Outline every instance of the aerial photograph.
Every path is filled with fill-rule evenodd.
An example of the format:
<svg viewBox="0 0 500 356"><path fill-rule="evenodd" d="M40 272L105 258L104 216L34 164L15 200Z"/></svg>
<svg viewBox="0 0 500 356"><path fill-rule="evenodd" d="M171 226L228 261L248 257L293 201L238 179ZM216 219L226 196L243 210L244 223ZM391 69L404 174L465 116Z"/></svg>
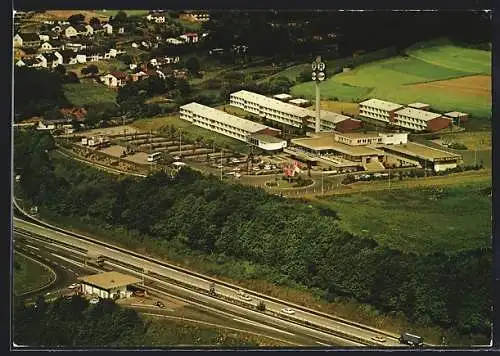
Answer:
<svg viewBox="0 0 500 356"><path fill-rule="evenodd" d="M14 10L12 26L12 231L10 247L10 350L44 349L287 350L406 350L487 349L493 346L492 149L492 12L488 10L418 11L289 10L165 9Z"/></svg>

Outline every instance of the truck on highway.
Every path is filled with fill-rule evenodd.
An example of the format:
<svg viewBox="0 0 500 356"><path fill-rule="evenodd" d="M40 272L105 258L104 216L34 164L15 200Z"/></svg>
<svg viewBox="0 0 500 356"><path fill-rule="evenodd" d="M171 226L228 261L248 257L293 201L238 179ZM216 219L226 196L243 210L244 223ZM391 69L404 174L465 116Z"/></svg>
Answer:
<svg viewBox="0 0 500 356"><path fill-rule="evenodd" d="M419 336L408 333L402 333L399 338L400 343L406 344L415 347L419 347L423 346L423 338Z"/></svg>

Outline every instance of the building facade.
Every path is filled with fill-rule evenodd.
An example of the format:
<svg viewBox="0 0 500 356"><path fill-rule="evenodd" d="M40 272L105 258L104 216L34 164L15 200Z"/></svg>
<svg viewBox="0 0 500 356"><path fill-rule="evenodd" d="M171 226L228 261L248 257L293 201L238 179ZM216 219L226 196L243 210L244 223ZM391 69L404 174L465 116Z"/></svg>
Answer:
<svg viewBox="0 0 500 356"><path fill-rule="evenodd" d="M373 98L368 100L364 101L359 104L359 115L365 117L375 120L383 122L389 124L393 123L395 114L396 111L403 108L403 105L402 105Z"/></svg>
<svg viewBox="0 0 500 356"><path fill-rule="evenodd" d="M443 129L451 125L451 119L447 118L440 114L412 108L405 108L395 112L394 120L394 124L400 127L417 131L435 131Z"/></svg>
<svg viewBox="0 0 500 356"><path fill-rule="evenodd" d="M190 122L198 126L224 135L241 141L256 144L263 149L267 147L278 147L278 142L281 148L286 145L286 141L275 138L281 133L281 131L255 122L237 117L207 106L193 102L180 107L180 118ZM249 136L258 134L273 137L275 140L269 138L268 140L249 141ZM266 145L269 143L273 144L270 146ZM259 145L260 141L264 144Z"/></svg>

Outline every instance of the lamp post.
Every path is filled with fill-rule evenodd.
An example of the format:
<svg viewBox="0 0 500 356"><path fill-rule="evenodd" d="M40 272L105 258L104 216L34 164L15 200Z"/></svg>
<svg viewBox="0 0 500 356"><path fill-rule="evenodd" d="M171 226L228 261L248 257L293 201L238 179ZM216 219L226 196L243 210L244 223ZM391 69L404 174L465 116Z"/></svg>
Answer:
<svg viewBox="0 0 500 356"><path fill-rule="evenodd" d="M312 70L312 80L315 81L316 101L316 116L315 131L316 133L320 132L320 92L319 83L325 80L325 72L326 67L325 63L321 61L321 56L317 56L314 62L313 61L311 66Z"/></svg>

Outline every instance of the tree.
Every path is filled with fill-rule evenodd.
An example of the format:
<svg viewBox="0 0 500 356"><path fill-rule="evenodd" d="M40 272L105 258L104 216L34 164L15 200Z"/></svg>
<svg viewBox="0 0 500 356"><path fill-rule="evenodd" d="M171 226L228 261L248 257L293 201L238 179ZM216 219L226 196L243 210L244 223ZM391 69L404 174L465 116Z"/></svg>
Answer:
<svg viewBox="0 0 500 356"><path fill-rule="evenodd" d="M186 68L191 72L189 73L195 74L199 73L200 68L200 64L198 58L196 57L190 57L186 62Z"/></svg>
<svg viewBox="0 0 500 356"><path fill-rule="evenodd" d="M92 75L96 75L99 71L98 67L96 65L92 64L90 64L87 68L88 73Z"/></svg>
<svg viewBox="0 0 500 356"><path fill-rule="evenodd" d="M54 70L63 77L66 73L66 69L63 65L59 64Z"/></svg>
<svg viewBox="0 0 500 356"><path fill-rule="evenodd" d="M65 82L68 83L78 83L80 82L78 77L76 73L71 71L69 73L68 71L65 77Z"/></svg>
<svg viewBox="0 0 500 356"><path fill-rule="evenodd" d="M128 54L121 54L118 59L124 63L124 64L129 65L133 63L134 61L132 56Z"/></svg>
<svg viewBox="0 0 500 356"><path fill-rule="evenodd" d="M126 12L121 10L119 11L118 11L116 15L115 15L113 19L115 23L123 24L127 22L128 18Z"/></svg>
<svg viewBox="0 0 500 356"><path fill-rule="evenodd" d="M72 15L68 18L68 22L73 26L75 26L79 24L84 22L85 21L85 17L84 15L79 13L80 14L76 14Z"/></svg>

